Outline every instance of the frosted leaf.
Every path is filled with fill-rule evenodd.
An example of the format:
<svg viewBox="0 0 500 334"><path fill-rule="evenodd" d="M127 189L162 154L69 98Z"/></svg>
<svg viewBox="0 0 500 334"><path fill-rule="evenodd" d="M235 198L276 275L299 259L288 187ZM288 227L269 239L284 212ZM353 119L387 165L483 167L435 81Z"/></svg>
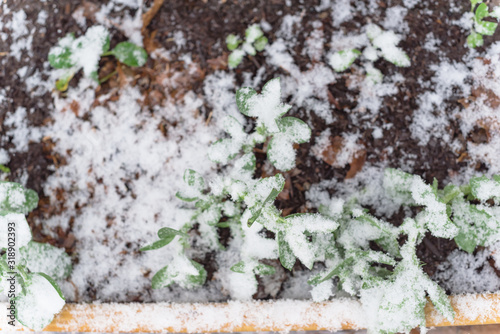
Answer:
<svg viewBox="0 0 500 334"><path fill-rule="evenodd" d="M360 55L362 53L356 49L350 49L348 50L344 50L333 53L329 59L329 63L333 68L336 72L340 72L344 71L349 68Z"/></svg>
<svg viewBox="0 0 500 334"><path fill-rule="evenodd" d="M377 37L383 33L382 29L378 26L374 24L368 24L365 28L367 37L371 40L375 39Z"/></svg>
<svg viewBox="0 0 500 334"><path fill-rule="evenodd" d="M366 47L365 48L363 51L363 57L369 61L371 62L375 62L378 58L378 54L376 49L372 46L370 45ZM366 69L366 64L365 67Z"/></svg>
<svg viewBox="0 0 500 334"><path fill-rule="evenodd" d="M447 295L445 291L436 283L427 277L423 275L425 278L422 283L424 288L427 292L432 302L436 308L448 321L452 322L455 316L455 312L451 305Z"/></svg>
<svg viewBox="0 0 500 334"><path fill-rule="evenodd" d="M49 52L48 59L52 67L60 69L61 68L71 68L74 64L71 58L72 50L71 51L72 44L75 39L74 34L70 33L63 38L58 41L57 45L51 48Z"/></svg>
<svg viewBox="0 0 500 334"><path fill-rule="evenodd" d="M292 107L281 102L281 95L280 78L275 78L266 83L263 88L261 94L257 94L252 88L245 87L238 90L236 96L238 107L241 113L250 117L256 117L258 121L258 125L264 125L269 133L276 133L280 131L278 123L280 117L286 113Z"/></svg>
<svg viewBox="0 0 500 334"><path fill-rule="evenodd" d="M245 34L245 41L251 44L264 35L262 30L258 24L253 24L246 29Z"/></svg>
<svg viewBox="0 0 500 334"><path fill-rule="evenodd" d="M32 241L30 241L27 246L20 249L20 256L26 260L26 267L32 272L41 272L55 279L63 279L69 276L72 270L71 259L64 250L53 246L49 244L44 244Z"/></svg>
<svg viewBox="0 0 500 334"><path fill-rule="evenodd" d="M208 151L208 155L209 159L215 162L220 163L226 164L230 160L234 158L240 151L245 143L247 139L247 135L244 130L242 125L235 118L231 116L226 116L223 121L223 129L232 137L227 139L222 139L217 141L211 145Z"/></svg>
<svg viewBox="0 0 500 334"><path fill-rule="evenodd" d="M471 193L473 197L483 202L487 201L489 199L494 198L498 202L500 199L500 182L496 180L491 180L484 176L482 177L472 178L470 181Z"/></svg>
<svg viewBox="0 0 500 334"><path fill-rule="evenodd" d="M278 244L279 258L280 262L284 268L289 269L287 270L292 270L293 267L296 261L296 258L293 252L293 251L288 243L285 238L285 234L283 231L279 231L276 235L276 239Z"/></svg>
<svg viewBox="0 0 500 334"><path fill-rule="evenodd" d="M265 207L271 205L279 194L283 189L285 182L285 178L280 174L259 180L249 191L249 192L244 199L247 208L243 214L241 220L242 224L252 225L254 221L258 218Z"/></svg>
<svg viewBox="0 0 500 334"><path fill-rule="evenodd" d="M369 63L365 65L366 77L366 79L368 79L370 83L377 84L381 83L383 80L383 75L381 71L376 68L370 63Z"/></svg>
<svg viewBox="0 0 500 334"><path fill-rule="evenodd" d="M188 259L184 256L180 255L175 258L169 265L162 268L152 277L152 289L159 289L170 285L176 283L183 288L190 289L203 285L206 279L206 271L203 266L196 262Z"/></svg>
<svg viewBox="0 0 500 334"><path fill-rule="evenodd" d="M432 233L435 237L452 238L458 234L458 229L448 217L446 204L441 201L438 197L437 192L434 188L424 182L419 176L408 174L398 170L392 169L386 169L384 180L384 185L388 193L402 204L413 204L425 206L425 209L417 215L416 220L418 224L426 226Z"/></svg>
<svg viewBox="0 0 500 334"><path fill-rule="evenodd" d="M461 197L457 197L452 202L453 221L456 223L459 228L459 232L455 239L458 246L469 253L473 253L478 245L487 246L491 236L497 236L500 231L500 222L483 209L478 208L478 207L467 202Z"/></svg>
<svg viewBox="0 0 500 334"><path fill-rule="evenodd" d="M292 117L284 117L279 122L280 133L275 133L269 144L267 154L270 161L275 167L283 171L287 171L295 167L295 162L296 154L292 144L297 143L304 143L310 140L311 130L306 123L299 119Z"/></svg>
<svg viewBox="0 0 500 334"><path fill-rule="evenodd" d="M25 294L20 294L16 299L17 312L16 317L21 324L29 328L39 331L43 329L52 322L55 315L61 311L65 303L64 298L57 284L44 274L40 273L30 274L30 279L27 283Z"/></svg>
<svg viewBox="0 0 500 334"><path fill-rule="evenodd" d="M28 189L24 189L20 184L11 182L0 181L0 213L5 212L13 212L26 214L36 208L38 204L38 196L34 190Z"/></svg>
<svg viewBox="0 0 500 334"><path fill-rule="evenodd" d="M243 51L247 54L252 55L250 56L255 56L256 54L256 50L251 43L245 42L242 46L242 51Z"/></svg>
<svg viewBox="0 0 500 334"><path fill-rule="evenodd" d="M184 201L191 202L196 200L203 195L202 192L205 188L205 182L203 178L200 174L193 170L187 169L184 173L183 179L186 185L185 187L176 193L176 197Z"/></svg>
<svg viewBox="0 0 500 334"><path fill-rule="evenodd" d="M228 64L230 69L234 69L235 68L240 64L243 59L244 55L245 57L245 53L243 50L237 49L233 51L232 51L228 58Z"/></svg>
<svg viewBox="0 0 500 334"><path fill-rule="evenodd" d="M406 67L411 65L410 60L406 53L396 46L399 43L400 39L393 31L384 31L372 40L373 46L380 49L382 57L388 61L398 66L402 67Z"/></svg>
<svg viewBox="0 0 500 334"><path fill-rule="evenodd" d="M109 49L109 39L110 41L109 33L105 27L101 26L93 26L87 30L84 36L82 36L74 40L72 44L72 54L71 58L72 62L77 69L82 68L86 76L91 77L92 73L98 71L98 64L102 53Z"/></svg>
<svg viewBox="0 0 500 334"><path fill-rule="evenodd" d="M268 197L271 193L274 188L278 193L282 191L285 181L284 177L280 174L276 174L274 177L270 177L261 179L253 186L249 193L245 198L245 203L250 207L263 203Z"/></svg>
<svg viewBox="0 0 500 334"><path fill-rule="evenodd" d="M316 259L317 250L318 245L309 241L306 233L332 233L337 229L339 225L337 222L318 214L296 214L285 217L287 224L284 231L284 239L288 244L296 257L307 267L311 269Z"/></svg>
<svg viewBox="0 0 500 334"><path fill-rule="evenodd" d="M231 297L236 300L251 300L253 295L257 292L258 283L255 275L251 272L239 273L231 272L229 275L229 286L231 293Z"/></svg>
<svg viewBox="0 0 500 334"><path fill-rule="evenodd" d="M31 231L28 223L25 218L24 214L12 213L4 215L0 215L0 248L8 248L8 239L9 227L9 223L15 223L15 232L15 246L18 248L28 245L32 238Z"/></svg>
<svg viewBox="0 0 500 334"><path fill-rule="evenodd" d="M240 40L239 36L233 35L235 34L231 34L226 37L226 43L229 50L232 51L236 49L239 45L240 44Z"/></svg>
<svg viewBox="0 0 500 334"><path fill-rule="evenodd" d="M221 213L222 208L220 204L218 203L213 203L198 216L197 220L200 224L215 225L219 222L222 217L222 211Z"/></svg>
<svg viewBox="0 0 500 334"><path fill-rule="evenodd" d="M233 170L231 171L230 176L232 178L238 180L246 181L252 178L255 171L256 163L256 159L254 153L247 153L240 158L235 161Z"/></svg>

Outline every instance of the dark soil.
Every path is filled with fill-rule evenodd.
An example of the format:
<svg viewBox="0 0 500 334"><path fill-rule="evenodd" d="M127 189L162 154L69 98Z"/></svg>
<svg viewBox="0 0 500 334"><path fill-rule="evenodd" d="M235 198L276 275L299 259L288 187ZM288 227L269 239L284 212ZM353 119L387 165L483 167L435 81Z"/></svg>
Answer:
<svg viewBox="0 0 500 334"><path fill-rule="evenodd" d="M470 7L469 1L456 2L462 9L451 13L448 0L420 2L405 15L410 32L400 44L411 58L412 67L399 68L381 60L374 65L388 75L399 72L406 78L397 95L385 98L384 106L377 116L360 125L353 124L350 114L357 104L348 97L357 94L346 87L346 81L351 73L347 70L343 79L328 87L331 97L331 111L337 120L329 126L312 112L313 136L311 143L299 146L296 168L286 174L287 192L278 199L277 206L287 214L306 211L305 191L313 184L326 179L343 180L354 166L336 168L312 156L310 152L316 136L329 127L332 134L339 135L346 131L352 132L359 129L366 152L362 153L364 160L356 161L360 166L366 161L372 163L387 161L391 167L398 167L401 160L410 154L414 155L414 172L430 182L435 178L442 180L455 173L466 163L458 158L466 151L466 142L482 140L481 130L467 138L463 137L456 122L451 122L448 132L453 139L458 139L462 144L462 152L453 152L438 140L433 138L426 146L421 146L411 136L409 128L414 110L418 108L417 97L424 91L416 79L421 77L427 82L434 74L429 65L440 61L440 56L423 48L427 34L431 32L444 43L439 48L452 61L460 62L466 52L465 41L466 36L457 26L444 24L449 19L458 20ZM227 50L223 39L230 33L242 33L251 24L264 19L274 28L266 35L272 43L284 16L301 14L303 18L297 34L298 43L292 53L296 63L303 70L307 69L311 61L302 51L308 32L312 31L312 21L322 21L325 38L329 42L334 31L330 11L316 12L319 1L291 1L292 6L286 6L283 1L274 0L224 1L177 0L166 1L145 32L147 50L157 45L174 50L173 32L182 31L187 42L168 62L170 71L182 70L181 55L190 52L199 69L199 75L187 77L184 86L168 93L175 97L190 89L203 96L203 78L214 71L227 68ZM8 7L23 8L29 17L36 17L43 8L48 14L45 34L39 26L34 26L33 57L24 56L19 62L10 57L7 65L2 61L0 79L12 100L2 104L0 110L0 123L20 105L30 110L27 122L34 127L50 122L52 98L49 94L35 97L24 89L23 80L15 73L20 67L28 66L26 77L43 68L49 49L67 32L83 33L71 15L80 6L92 7L92 3L100 5L101 1L80 2L75 0L52 2L19 0ZM13 155L8 166L12 171L9 178L16 182L25 172L28 176L27 186L37 191L41 196L40 206L30 217L47 217L65 208L63 204L49 203L41 188L53 169L65 161L52 151L52 144L48 138L42 142L30 144L28 152ZM135 70L137 84L146 96L147 108L161 103L165 97L164 89L155 79L164 74L166 61L149 59L146 68ZM435 238L428 235L419 246L418 255L425 264L424 270L432 276L437 266L457 247L453 241ZM286 72L267 65L264 55L246 58L236 70L239 86L243 81L242 72L256 73L259 68L266 67L264 82ZM402 1L378 1L378 12L370 17L358 14L351 20L342 24L340 29L356 31L368 22L378 22L384 19L386 8L402 5ZM42 235L40 226L32 226L35 240L49 242L72 253L74 241L71 231L58 231L59 238L55 240ZM373 139L371 127L392 122L395 126L389 131L385 131L383 139ZM458 94L447 102L448 109L435 111L445 113L455 108L464 97ZM209 270L209 278L217 268L209 253L205 259L199 259ZM104 59L101 64L101 77L114 70L117 66ZM4 134L7 129L0 125L1 146L9 149L12 145ZM119 84L119 78L113 78L100 88L102 93ZM272 298L276 297L261 286L257 298ZM119 42L125 38L118 30L114 30L112 44ZM90 9L86 15L89 26L95 23ZM485 39L486 46L499 38L498 34ZM304 111L293 107L291 115L304 115ZM388 146L395 148L391 154L384 154ZM202 112L208 119L209 110L208 105ZM394 224L400 224L397 214L393 219ZM279 276L284 280L294 273ZM258 155L260 165L264 156ZM297 264L295 270L301 270L301 266Z"/></svg>

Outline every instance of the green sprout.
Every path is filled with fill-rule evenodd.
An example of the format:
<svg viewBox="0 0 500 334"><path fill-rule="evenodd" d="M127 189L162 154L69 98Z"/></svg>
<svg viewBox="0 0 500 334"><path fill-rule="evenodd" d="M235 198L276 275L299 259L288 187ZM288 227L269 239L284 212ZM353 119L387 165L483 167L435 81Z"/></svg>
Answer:
<svg viewBox="0 0 500 334"><path fill-rule="evenodd" d="M500 6L496 6L492 12L488 11L488 5L481 0L471 0L471 12L473 15L473 25L472 30L470 34L467 38L467 43L469 47L474 48L482 46L484 43L483 35L490 36L494 34L498 25L498 22L492 22L484 20L486 18L491 18L500 19Z"/></svg>
<svg viewBox="0 0 500 334"><path fill-rule="evenodd" d="M98 76L99 62L101 57L110 56L114 56L119 61L124 64L131 67L137 67L142 66L146 63L148 55L144 49L130 42L122 42L117 44L116 47L110 50L110 35L107 29L102 26L95 26L88 29L85 35L75 38L74 34L70 33L58 41L58 44L50 49L48 57L49 62L52 67L58 69L66 69L56 82L56 89L60 91L66 91L70 81L81 68L85 76L91 78L97 82L102 83L107 80L110 76L100 80ZM111 73L116 75L116 72Z"/></svg>
<svg viewBox="0 0 500 334"><path fill-rule="evenodd" d="M355 49L347 49L335 52L330 57L329 63L336 72L342 72L348 69L358 58L362 58L364 62L364 69L366 74L366 78L371 82L376 83L380 83L383 78L382 73L372 65L374 62L381 58L399 67L408 67L411 63L409 57L401 48L396 47L401 38L392 31L384 31L378 26L374 24L370 24L365 27L365 33L369 43L361 50Z"/></svg>
<svg viewBox="0 0 500 334"><path fill-rule="evenodd" d="M263 32L258 24L254 24L246 29L245 34L245 40L242 42L239 36L232 34L228 35L226 39L226 44L229 50L232 51L228 58L228 62L229 68L233 69L237 67L242 61L244 56L248 54L252 56L255 56L257 52L263 51L268 43L268 39L265 37Z"/></svg>

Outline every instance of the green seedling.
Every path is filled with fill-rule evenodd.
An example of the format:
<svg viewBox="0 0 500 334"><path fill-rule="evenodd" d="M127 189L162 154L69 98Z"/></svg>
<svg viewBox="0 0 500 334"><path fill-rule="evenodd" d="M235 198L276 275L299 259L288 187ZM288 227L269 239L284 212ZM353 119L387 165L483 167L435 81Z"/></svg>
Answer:
<svg viewBox="0 0 500 334"><path fill-rule="evenodd" d="M100 57L110 56L114 56L117 60L126 65L132 67L137 67L142 66L146 63L148 55L144 49L130 42L122 42L117 44L114 48L110 50L110 35L107 29L102 26L95 26L88 29L85 35L75 38L74 34L70 33L58 41L58 44L50 49L48 57L49 63L53 68L65 70L56 82L56 89L60 91L66 91L70 81L81 68L85 76L91 78L99 83L106 81L103 79L99 80L98 73ZM109 79L109 76L104 79Z"/></svg>

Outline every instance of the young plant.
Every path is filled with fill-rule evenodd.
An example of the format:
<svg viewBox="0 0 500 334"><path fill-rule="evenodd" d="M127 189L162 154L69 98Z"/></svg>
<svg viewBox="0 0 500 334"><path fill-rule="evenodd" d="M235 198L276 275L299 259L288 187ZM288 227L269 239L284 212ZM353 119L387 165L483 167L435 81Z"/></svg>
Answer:
<svg viewBox="0 0 500 334"><path fill-rule="evenodd" d="M342 72L348 69L358 58L362 58L367 79L374 83L380 83L383 78L382 73L372 65L381 57L399 67L407 67L411 64L408 55L400 48L397 45L401 38L392 31L384 31L378 26L374 24L368 24L365 28L365 32L368 42L362 50L354 49L348 49L335 52L330 57L329 64L333 67L336 72Z"/></svg>
<svg viewBox="0 0 500 334"><path fill-rule="evenodd" d="M486 18L493 18L499 20L500 18L500 6L496 6L491 13L488 9L488 5L481 0L471 0L471 12L473 15L473 24L472 29L470 34L467 38L467 43L469 47L474 48L482 46L484 43L483 35L491 36L495 33L498 23L484 20Z"/></svg>
<svg viewBox="0 0 500 334"><path fill-rule="evenodd" d="M245 34L245 40L242 42L239 36L232 34L228 35L226 39L226 44L229 50L232 51L228 58L228 64L230 69L236 68L241 62L246 54L253 56L255 56L256 52L260 52L264 50L269 40L265 37L263 32L258 24L254 24L246 29Z"/></svg>
<svg viewBox="0 0 500 334"><path fill-rule="evenodd" d="M60 312L65 303L64 297L55 280L64 279L70 275L72 269L70 257L62 250L47 244L42 244L32 241L30 228L24 216L38 206L38 195L32 190L23 188L20 184L8 182L0 182L0 248L5 252L0 258L0 284L9 300L9 324L13 325L16 318L22 325L35 330L41 330L50 324L55 314Z"/></svg>
<svg viewBox="0 0 500 334"><path fill-rule="evenodd" d="M239 247L239 260L230 267L234 274L231 278L233 282L245 281L245 289L235 283L234 295L240 299L249 299L257 290L257 280L255 275L272 275L275 271L274 267L260 262L261 259L278 259L285 268L291 270L298 258L309 269L318 261L323 261L329 236L340 226L334 220L322 215L305 213L282 217L280 211L274 206L274 201L284 187L286 179L279 173L268 178L255 179L256 158L253 152L255 145L268 142L267 156L274 166L282 170L289 170L295 166L295 154L293 143L302 143L309 140L311 131L305 123L293 117L282 117L291 107L281 102L281 90L279 78L270 81L263 87L261 95L251 88L241 88L236 95L237 106L242 114L256 119L255 131L247 135L242 125L233 117L226 118L223 125L230 137L216 141L211 147L208 153L209 158L214 162L226 164L234 160L225 173L207 184L201 175L192 170L187 170L184 175L186 187L177 193L177 197L186 202L193 202L195 208L190 221L179 231L172 232L172 236L179 235L177 246L178 256L185 263L191 262L197 271L185 265L182 274L176 270L176 276L163 274L162 270L153 277L154 287L162 287L174 283L187 287L193 287L204 283L205 272L201 265L197 266L182 253L182 249L189 246L186 233L197 223L199 232L213 249L221 249L216 228L230 228L233 241L231 247ZM160 239L142 250L158 249L173 241L174 237L164 241L159 232ZM265 238L260 234L264 229L273 232L275 238ZM197 275L195 282L190 280L193 275Z"/></svg>
<svg viewBox="0 0 500 334"><path fill-rule="evenodd" d="M85 76L91 78L100 84L110 77L109 76L99 81L98 72L99 62L101 57L110 56L114 56L122 63L128 66L133 67L143 66L147 60L147 54L144 49L130 42L122 42L117 44L116 47L110 50L110 35L107 29L102 26L95 26L88 29L85 35L75 38L74 33L70 33L58 41L58 44L50 49L48 57L49 63L53 68L66 70L56 82L56 89L60 91L66 91L68 87L69 82L78 71L82 69Z"/></svg>

